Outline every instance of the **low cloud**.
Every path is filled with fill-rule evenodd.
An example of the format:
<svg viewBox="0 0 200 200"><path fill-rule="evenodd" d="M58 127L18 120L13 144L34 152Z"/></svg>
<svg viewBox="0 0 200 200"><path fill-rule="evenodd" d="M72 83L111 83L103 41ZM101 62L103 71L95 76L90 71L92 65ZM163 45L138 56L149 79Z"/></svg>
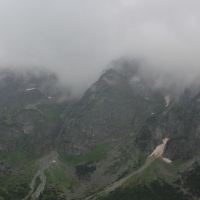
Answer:
<svg viewBox="0 0 200 200"><path fill-rule="evenodd" d="M173 84L183 88L198 82L200 71L200 59L199 55L200 49L200 5L198 1L194 0L189 1L171 0L167 1L161 0L144 1L134 0L81 0L65 1L43 0L45 1L33 0L29 1L23 0L0 1L0 64L2 67L9 66L15 67L22 66L29 66L45 67L57 73L62 83L68 86L72 89L72 96L80 96L99 76L106 67L110 61L125 56L137 58L144 60L143 67L144 71L149 72L156 78L155 87L162 85L166 87L173 87Z"/></svg>

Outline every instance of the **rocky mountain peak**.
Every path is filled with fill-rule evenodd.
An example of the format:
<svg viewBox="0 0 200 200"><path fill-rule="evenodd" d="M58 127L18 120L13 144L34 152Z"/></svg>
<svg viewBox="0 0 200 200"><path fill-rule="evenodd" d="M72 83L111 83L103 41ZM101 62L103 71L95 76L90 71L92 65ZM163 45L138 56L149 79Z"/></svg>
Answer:
<svg viewBox="0 0 200 200"><path fill-rule="evenodd" d="M39 160L34 164L35 169L39 167L31 181L31 193L39 198L39 192L43 192L42 198L49 193L46 188L57 188L49 178L53 174L53 180L57 180L62 176L55 174L60 171L66 176L72 180L67 187L63 185L59 190L65 193L65 197L70 199L74 195L81 198L91 191L95 191L129 174L124 181L130 176L141 173L147 166L152 167L159 158L151 154L161 147L164 137L168 140L162 151L163 158L158 163L160 167L163 160L172 166L175 161L187 161L199 156L199 149L200 129L199 125L200 117L200 94L196 95L191 88L185 91L180 98L175 99L169 89L156 89L152 87L152 80L146 79L141 75L139 65L135 62L121 59L112 63L112 67L106 70L99 78L84 94L79 100L70 102L58 103L56 97L63 93L57 84L57 77L52 74L25 72L21 73L10 70L2 72L0 82L0 176L4 177L23 169L24 163L32 163L34 159ZM45 179L48 183L43 191L38 187L34 191L34 184L38 184L38 177L42 177L41 181L45 186ZM13 187L19 189L27 186L17 185L13 181ZM188 176L187 170L183 169L185 181ZM72 184L75 182L81 182L80 187ZM12 197L3 191L3 197ZM144 157L151 155L144 164ZM25 170L24 177L29 173ZM30 165L26 165L27 169L29 170ZM19 193L22 200L23 194ZM5 187L0 181L1 187ZM162 167L158 170L163 171ZM97 178L101 181L96 182ZM96 189L93 187L95 182ZM87 183L87 187L83 187Z"/></svg>

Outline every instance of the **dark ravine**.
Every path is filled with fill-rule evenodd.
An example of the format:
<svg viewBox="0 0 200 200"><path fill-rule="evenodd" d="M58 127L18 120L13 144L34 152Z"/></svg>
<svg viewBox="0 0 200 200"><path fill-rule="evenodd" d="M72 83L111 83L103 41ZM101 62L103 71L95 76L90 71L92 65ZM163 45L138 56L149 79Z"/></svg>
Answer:
<svg viewBox="0 0 200 200"><path fill-rule="evenodd" d="M200 150L200 93L195 94L192 88L187 88L180 98L173 97L169 90L156 90L151 87L149 82L139 78L138 65L121 63L115 68L109 69L90 87L80 99L59 101L71 91L59 88L57 77L50 73L42 72L40 77L28 72L22 74L4 70L0 88L0 199L30 200L73 199L98 199L102 200L123 199L124 193L126 200L133 199L134 194L139 199L200 199L200 195L196 185L200 185L198 177ZM149 156L157 146L161 144L164 138L169 138L162 156L171 160L172 164L166 163L160 158L150 160ZM172 196L164 196L155 189L156 187L172 193ZM171 95L169 103L164 98ZM148 196L144 196L145 192Z"/></svg>

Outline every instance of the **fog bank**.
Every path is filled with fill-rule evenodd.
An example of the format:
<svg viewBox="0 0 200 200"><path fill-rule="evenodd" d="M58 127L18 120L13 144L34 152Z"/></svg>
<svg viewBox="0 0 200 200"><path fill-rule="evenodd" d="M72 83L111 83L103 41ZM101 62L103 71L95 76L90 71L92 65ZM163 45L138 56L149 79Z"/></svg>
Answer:
<svg viewBox="0 0 200 200"><path fill-rule="evenodd" d="M200 70L200 58L199 54L200 50L200 5L198 1L194 0L189 1L171 0L167 1L161 0L144 1L134 0L86 0L60 1L46 0L42 1L36 0L10 0L0 2L0 66L4 66L19 67L17 66L30 67L34 66L47 68L58 74L62 84L67 85L72 89L72 96L79 96L95 81L106 67L110 61L126 56L144 60L142 64L145 71L154 74L156 81L155 87L159 87L164 84L166 88L172 85L191 85L198 81Z"/></svg>

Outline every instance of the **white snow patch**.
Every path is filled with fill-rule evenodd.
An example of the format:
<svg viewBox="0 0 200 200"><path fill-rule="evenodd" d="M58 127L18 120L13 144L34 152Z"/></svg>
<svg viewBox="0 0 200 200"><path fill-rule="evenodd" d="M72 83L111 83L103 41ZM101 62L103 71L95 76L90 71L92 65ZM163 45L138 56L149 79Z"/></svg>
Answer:
<svg viewBox="0 0 200 200"><path fill-rule="evenodd" d="M169 159L161 157L163 160L164 161L167 163L169 163L169 164L173 162Z"/></svg>
<svg viewBox="0 0 200 200"><path fill-rule="evenodd" d="M148 96L147 98L146 96L145 99L149 100Z"/></svg>
<svg viewBox="0 0 200 200"><path fill-rule="evenodd" d="M164 107L168 107L170 100L170 96L168 95L164 97L166 101L166 106Z"/></svg>
<svg viewBox="0 0 200 200"><path fill-rule="evenodd" d="M56 163L55 159L54 161L53 159L52 163Z"/></svg>
<svg viewBox="0 0 200 200"><path fill-rule="evenodd" d="M156 113L151 113L153 115Z"/></svg>
<svg viewBox="0 0 200 200"><path fill-rule="evenodd" d="M30 89L26 89L26 91L34 90L36 88L28 88Z"/></svg>
<svg viewBox="0 0 200 200"><path fill-rule="evenodd" d="M51 99L53 97L48 97L48 99Z"/></svg>
<svg viewBox="0 0 200 200"><path fill-rule="evenodd" d="M149 157L154 156L157 158L162 156L164 149L166 144L169 139L170 138L164 138L163 140L163 144L160 145L156 147L156 148Z"/></svg>

